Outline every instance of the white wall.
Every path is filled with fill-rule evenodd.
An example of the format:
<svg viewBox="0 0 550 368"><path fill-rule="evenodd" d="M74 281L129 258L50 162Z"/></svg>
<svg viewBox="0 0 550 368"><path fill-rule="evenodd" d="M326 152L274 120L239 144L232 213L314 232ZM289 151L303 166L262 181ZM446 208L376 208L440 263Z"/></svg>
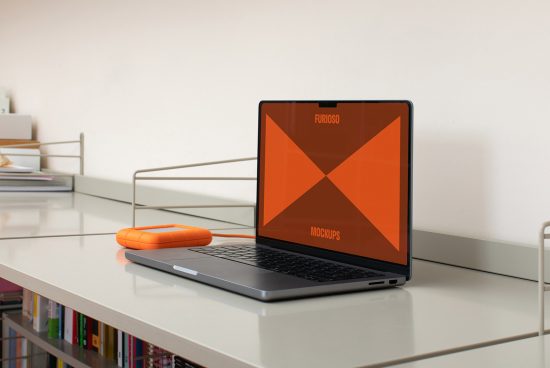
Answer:
<svg viewBox="0 0 550 368"><path fill-rule="evenodd" d="M314 1L150 1L0 0L0 83L11 91L16 111L35 115L39 140L74 139L80 131L86 132L86 174L127 181L136 168L255 155L258 100L264 99L410 99L415 103L414 220L416 228L479 238L534 244L540 222L550 218L550 105L549 101L550 63L550 2L543 0L458 0ZM192 190L254 199L253 185L234 185L229 192L218 184L200 185ZM76 168L62 161L50 161L51 167L63 169ZM253 165L248 165L243 172L253 172Z"/></svg>

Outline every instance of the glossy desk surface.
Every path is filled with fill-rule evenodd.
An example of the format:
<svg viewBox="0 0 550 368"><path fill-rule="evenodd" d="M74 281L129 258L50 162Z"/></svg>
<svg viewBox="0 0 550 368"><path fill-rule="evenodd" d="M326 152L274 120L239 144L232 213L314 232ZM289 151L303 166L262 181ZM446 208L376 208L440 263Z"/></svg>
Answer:
<svg viewBox="0 0 550 368"><path fill-rule="evenodd" d="M0 196L0 239L52 236L69 236L89 234L99 234L116 233L119 229L131 226L132 212L130 204L73 192L59 193L36 193L28 192L22 193L16 192L12 193L2 192ZM210 228L230 228L238 226L220 221L185 215L166 211L150 210L138 212L137 225L144 225L178 223Z"/></svg>
<svg viewBox="0 0 550 368"><path fill-rule="evenodd" d="M80 237L13 239L0 241L0 276L114 326L197 362L212 367L350 367L365 366L532 332L536 330L536 284L532 282L422 261L414 261L413 279L406 287L267 304L125 261L121 249L115 242L112 234Z"/></svg>
<svg viewBox="0 0 550 368"><path fill-rule="evenodd" d="M488 368L516 367L545 368L550 366L550 337L547 335L543 337L536 337L514 341L507 343L442 356L413 362L406 364L394 366L396 368L438 368L442 367L449 368L479 367Z"/></svg>

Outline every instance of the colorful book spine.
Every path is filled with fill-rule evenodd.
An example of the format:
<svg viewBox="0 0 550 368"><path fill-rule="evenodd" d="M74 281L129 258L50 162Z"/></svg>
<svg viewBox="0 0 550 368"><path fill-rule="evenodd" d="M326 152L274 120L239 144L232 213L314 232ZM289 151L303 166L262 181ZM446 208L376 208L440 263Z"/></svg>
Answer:
<svg viewBox="0 0 550 368"><path fill-rule="evenodd" d="M79 338L78 336L79 346L82 348L87 348L87 320L86 316L81 313L79 313Z"/></svg>
<svg viewBox="0 0 550 368"><path fill-rule="evenodd" d="M70 307L65 307L64 310L64 317L63 336L64 340L71 344L73 343L73 311Z"/></svg>
<svg viewBox="0 0 550 368"><path fill-rule="evenodd" d="M12 359L16 357L16 331L10 328L8 332L9 339L8 348L8 355L10 360L8 360L8 368L16 368L16 359Z"/></svg>
<svg viewBox="0 0 550 368"><path fill-rule="evenodd" d="M57 358L54 356L50 354L48 354L48 367L51 368L57 368Z"/></svg>
<svg viewBox="0 0 550 368"><path fill-rule="evenodd" d="M63 305L59 304L58 303L59 308L58 309L58 319L59 321L57 338L59 339L63 339L64 329L64 313L65 309Z"/></svg>
<svg viewBox="0 0 550 368"><path fill-rule="evenodd" d="M22 313L23 317L27 319L28 321L32 321L33 309L32 305L33 303L33 292L27 289L23 289L23 290Z"/></svg>
<svg viewBox="0 0 550 368"><path fill-rule="evenodd" d="M21 355L22 357L26 357L28 354L28 341L26 338L22 338L21 341ZM21 368L26 368L29 366L27 358L23 358L21 361Z"/></svg>
<svg viewBox="0 0 550 368"><path fill-rule="evenodd" d="M38 332L44 332L48 331L48 299L41 296L37 294L34 294L33 301L33 329Z"/></svg>
<svg viewBox="0 0 550 368"><path fill-rule="evenodd" d="M48 300L48 338L53 339L54 339L58 337L59 322L59 316L58 312L59 306L58 304L51 300Z"/></svg>
<svg viewBox="0 0 550 368"><path fill-rule="evenodd" d="M123 334L124 354L124 362L123 367L126 368L130 368L129 363L129 354L130 356L129 347L129 335L125 333Z"/></svg>
<svg viewBox="0 0 550 368"><path fill-rule="evenodd" d="M124 350L123 352L124 343L123 334L124 334L121 330L117 330L117 363L119 367L123 367L124 363Z"/></svg>
<svg viewBox="0 0 550 368"><path fill-rule="evenodd" d="M18 338L16 340L16 353L15 357L17 358L16 363L16 368L21 368L22 364L22 359L19 358L22 356L22 340L20 335L18 334L17 333Z"/></svg>
<svg viewBox="0 0 550 368"><path fill-rule="evenodd" d="M99 323L99 353L101 356L105 356L105 324L101 322L97 322Z"/></svg>
<svg viewBox="0 0 550 368"><path fill-rule="evenodd" d="M100 333L99 322L96 320L89 317L89 327L90 325L89 334L89 339L90 343L88 347L91 351L99 352L100 346Z"/></svg>
<svg viewBox="0 0 550 368"><path fill-rule="evenodd" d="M135 337L133 337L133 344L134 344L133 354L134 360L133 358L134 367L132 368L144 368L143 349L143 341Z"/></svg>
<svg viewBox="0 0 550 368"><path fill-rule="evenodd" d="M106 325L105 326L105 334L104 349L105 357L110 360L114 361L117 357L116 358L116 353L117 349L116 348L117 342L115 336L115 330L112 326Z"/></svg>
<svg viewBox="0 0 550 368"><path fill-rule="evenodd" d="M78 334L79 329L78 320L78 314L74 309L72 312L73 316L72 331L73 335L72 340L72 344L77 345L79 345Z"/></svg>
<svg viewBox="0 0 550 368"><path fill-rule="evenodd" d="M65 340L66 342L97 353L120 367L127 368L136 368L201 367L184 359L177 357L155 345L143 341L136 337L123 332L67 307L25 289L23 291L22 314L27 320L32 321L33 328L39 332L47 332L48 338ZM40 349L35 351L34 345L30 344L25 338L10 340L7 353L12 357L32 355L40 352L43 360L37 365L41 367L64 368L71 368L62 359L43 353ZM31 368L31 360L23 359L15 359L6 363L8 368ZM16 335L14 331L9 331L10 335Z"/></svg>

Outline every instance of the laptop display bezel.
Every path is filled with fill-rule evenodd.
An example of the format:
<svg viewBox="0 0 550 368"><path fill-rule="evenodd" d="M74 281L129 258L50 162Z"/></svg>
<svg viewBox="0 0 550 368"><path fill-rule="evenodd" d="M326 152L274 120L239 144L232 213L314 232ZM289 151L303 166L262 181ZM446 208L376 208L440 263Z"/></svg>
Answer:
<svg viewBox="0 0 550 368"><path fill-rule="evenodd" d="M296 252L327 259L373 269L401 274L406 276L407 280L411 279L412 243L412 151L413 107L412 102L407 100L264 100L259 102L258 115L258 137L257 170L256 206L255 221L256 243L273 247ZM259 206L260 200L260 173L261 163L262 126L261 122L262 114L262 106L268 103L314 103L330 105L346 103L402 103L408 105L409 121L408 148L408 192L407 215L407 262L405 265L381 260L333 251L320 248L259 235L259 216L260 210Z"/></svg>

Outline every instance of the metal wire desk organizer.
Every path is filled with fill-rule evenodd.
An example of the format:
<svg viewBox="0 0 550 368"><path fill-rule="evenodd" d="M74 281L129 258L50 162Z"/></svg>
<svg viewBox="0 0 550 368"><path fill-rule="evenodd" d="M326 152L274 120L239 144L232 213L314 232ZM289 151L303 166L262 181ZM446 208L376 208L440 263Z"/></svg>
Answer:
<svg viewBox="0 0 550 368"><path fill-rule="evenodd" d="M38 146L56 145L69 144L79 144L79 155L50 154L43 154L41 153L37 154L15 153L11 153L4 155L9 156L45 157L66 158L79 158L79 174L84 176L84 133L80 133L78 140L62 141L39 143L34 143L16 144L10 145L0 146L0 150L3 148L23 148L27 147L34 148ZM51 173L50 176L62 177L67 176L71 176L73 175Z"/></svg>
<svg viewBox="0 0 550 368"><path fill-rule="evenodd" d="M135 227L137 210L169 209L202 208L255 208L255 204L246 203L228 204L187 204L165 205L142 205L136 203L136 187L137 181L225 181L256 180L256 177L238 176L233 177L229 176L144 176L139 174L167 171L179 169L191 168L209 166L232 163L256 160L256 157L242 158L205 162L155 168L141 169L134 172L132 180L132 226Z"/></svg>

